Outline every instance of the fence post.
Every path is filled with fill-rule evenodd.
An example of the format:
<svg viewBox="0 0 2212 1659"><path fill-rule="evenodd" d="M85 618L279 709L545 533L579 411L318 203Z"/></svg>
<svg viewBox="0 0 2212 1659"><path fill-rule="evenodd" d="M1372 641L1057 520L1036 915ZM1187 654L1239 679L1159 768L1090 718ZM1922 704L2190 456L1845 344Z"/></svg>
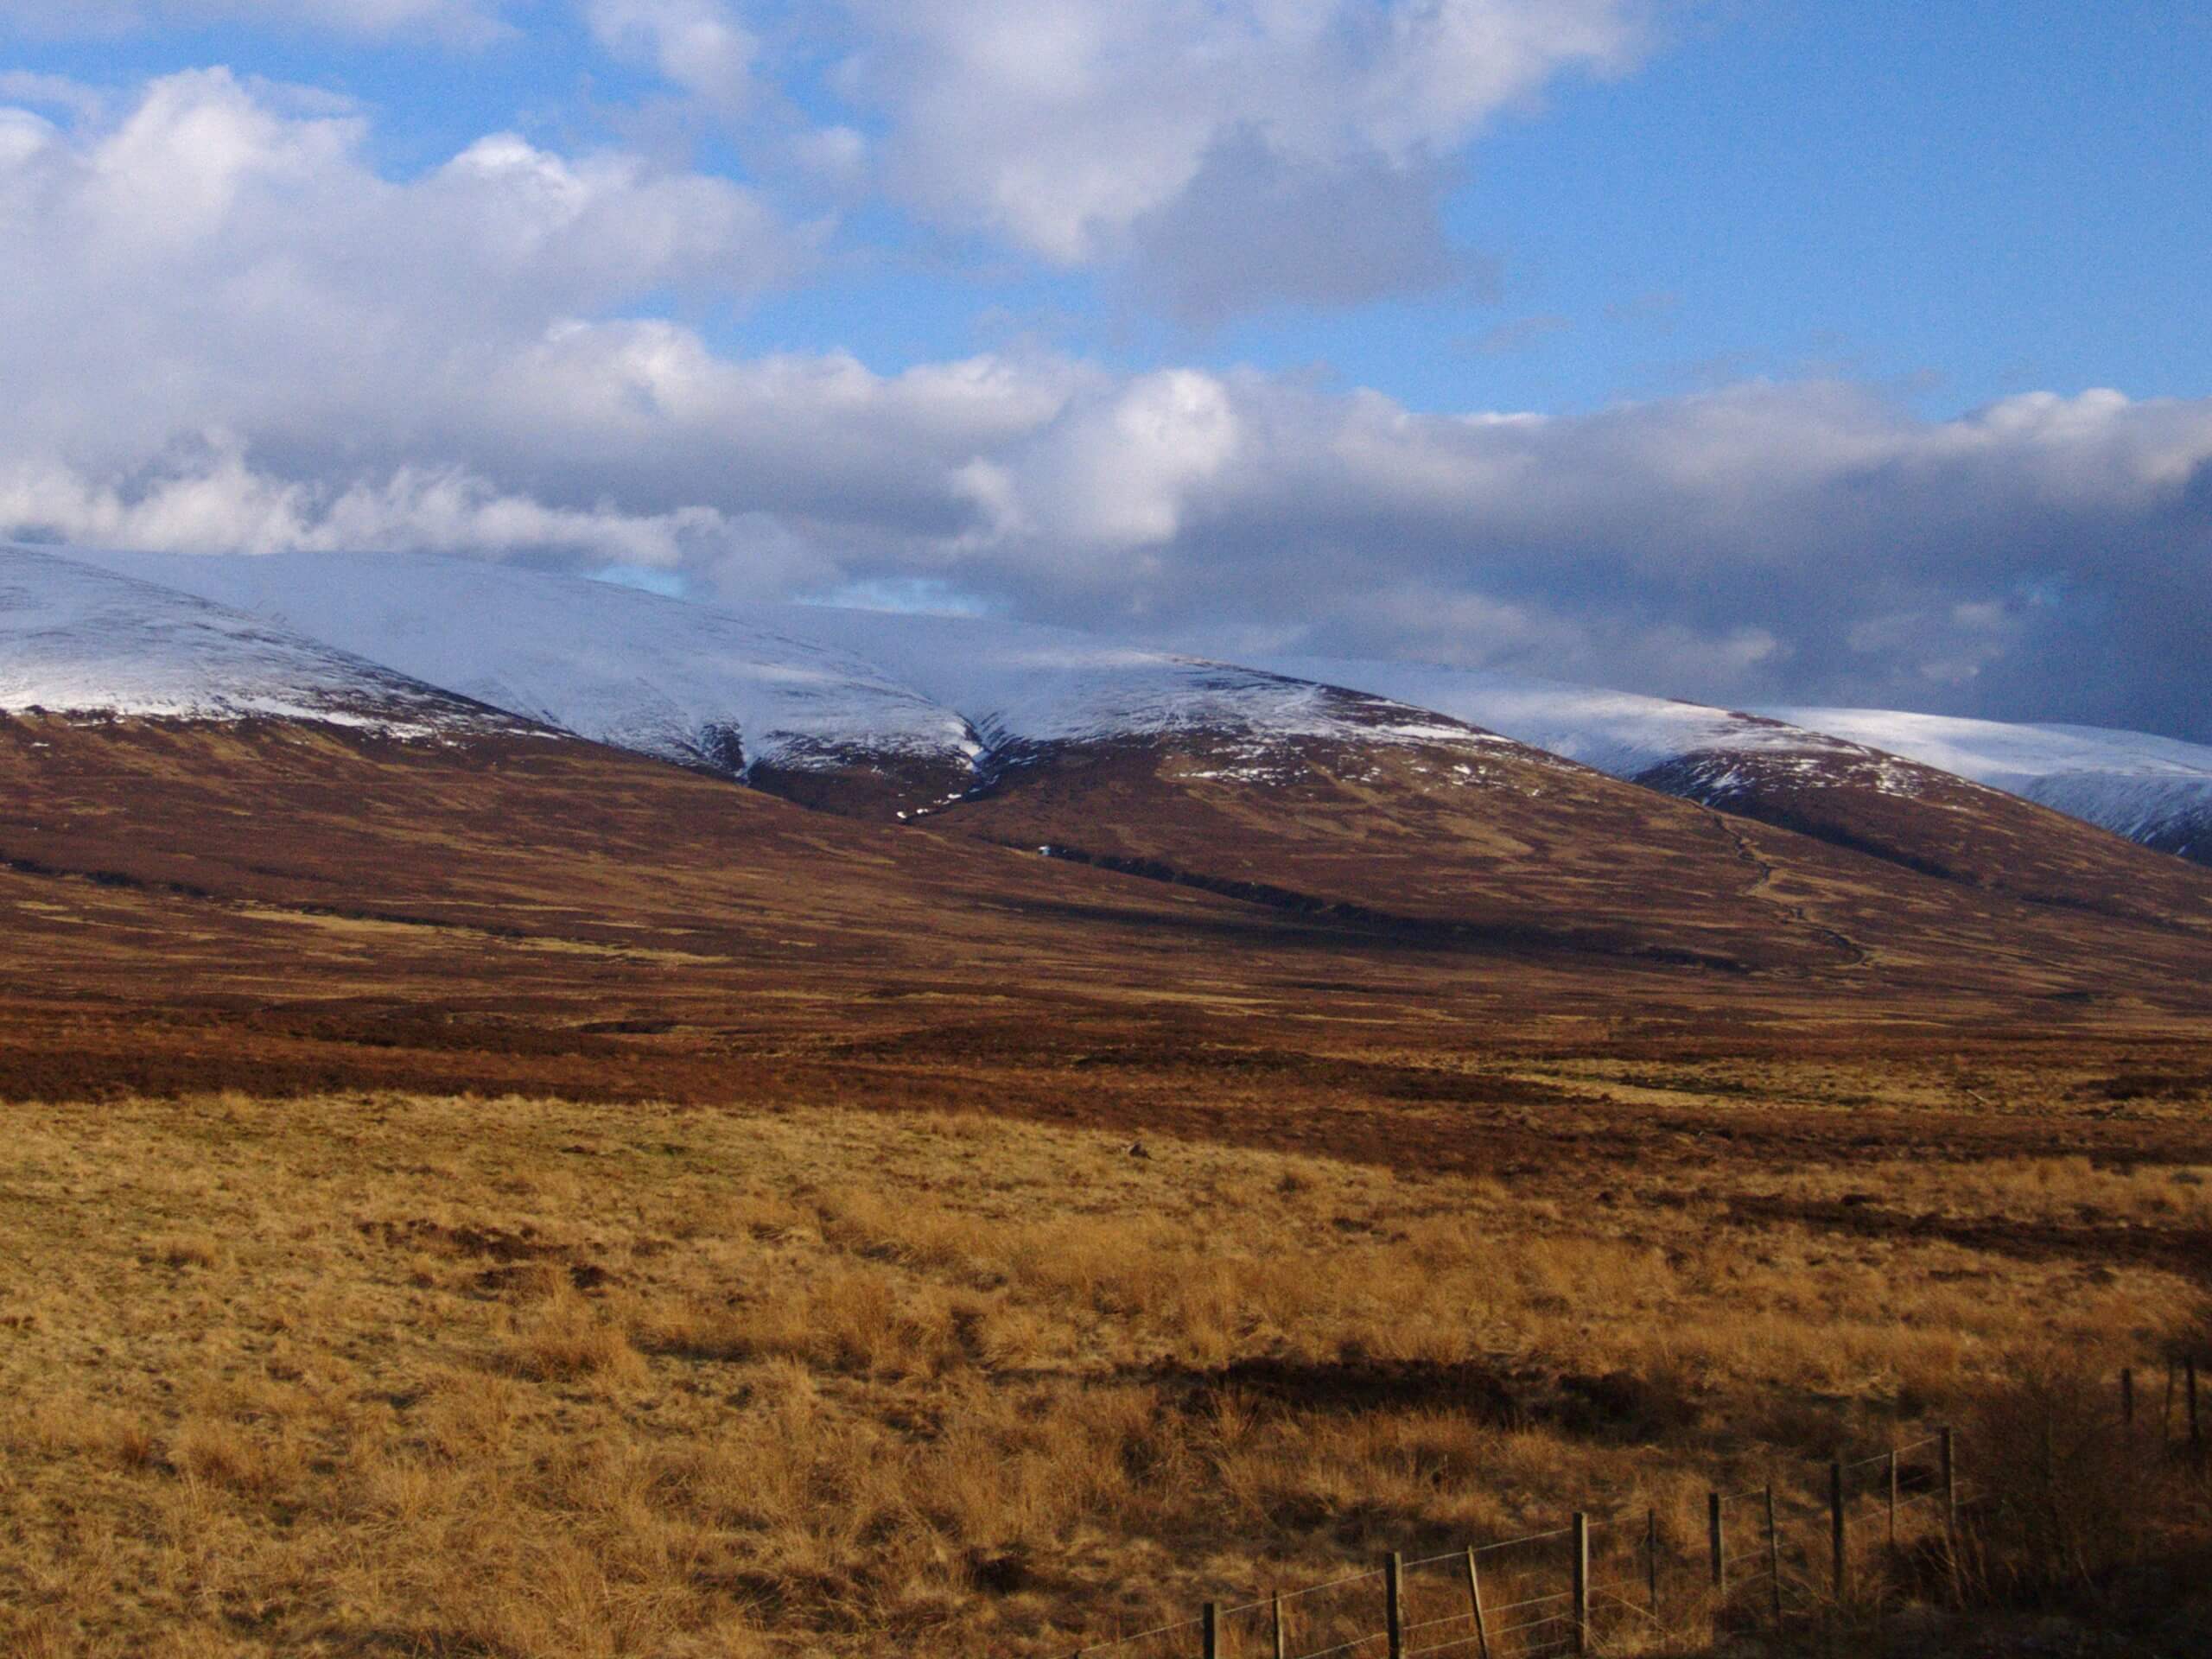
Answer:
<svg viewBox="0 0 2212 1659"><path fill-rule="evenodd" d="M1961 1568L1957 1511L1955 1437L1954 1429L1945 1427L1940 1430L1941 1482L1945 1532L1945 1560L1955 1603L1963 1599L1963 1582Z"/></svg>
<svg viewBox="0 0 2212 1659"><path fill-rule="evenodd" d="M1219 1620L1221 1605L1213 1600L1204 1604L1202 1618L1203 1659L1220 1659Z"/></svg>
<svg viewBox="0 0 2212 1659"><path fill-rule="evenodd" d="M1831 1462L1829 1473L1832 1560L1832 1584L1834 1595L1839 1605L1844 1600L1847 1586L1847 1538L1844 1494L1844 1467L1840 1459Z"/></svg>
<svg viewBox="0 0 2212 1659"><path fill-rule="evenodd" d="M1286 1659L1286 1634L1281 1596L1278 1591L1271 1594L1273 1659Z"/></svg>
<svg viewBox="0 0 2212 1659"><path fill-rule="evenodd" d="M1648 1510L1646 1540L1647 1584L1650 1611L1656 1629L1660 1623L1659 1573L1658 1563L1659 1535L1656 1506Z"/></svg>
<svg viewBox="0 0 2212 1659"><path fill-rule="evenodd" d="M1946 1533L1955 1554L1956 1541L1955 1440L1954 1429L1946 1426L1939 1431L1940 1453L1940 1479Z"/></svg>
<svg viewBox="0 0 2212 1659"><path fill-rule="evenodd" d="M2202 1421L2200 1415L2197 1366L2195 1357L2190 1356L2185 1362L2186 1405L2190 1444L2193 1451L2201 1451L2203 1445Z"/></svg>
<svg viewBox="0 0 2212 1659"><path fill-rule="evenodd" d="M1715 1491L1709 1491L1707 1510L1709 1551L1712 1583L1714 1590L1725 1598L1725 1546L1721 1495Z"/></svg>
<svg viewBox="0 0 2212 1659"><path fill-rule="evenodd" d="M1576 1511L1572 1521L1573 1573L1572 1581L1573 1651L1579 1656L1587 1652L1589 1627L1589 1565L1588 1517L1586 1512Z"/></svg>
<svg viewBox="0 0 2212 1659"><path fill-rule="evenodd" d="M1386 1595L1386 1626L1389 1659L1404 1659L1404 1618L1402 1553L1394 1550L1388 1554L1385 1563Z"/></svg>
<svg viewBox="0 0 2212 1659"><path fill-rule="evenodd" d="M2134 1424L2136 1413L2134 1372L2132 1367L2122 1368L2120 1375L2120 1393L2123 1425L2132 1429Z"/></svg>
<svg viewBox="0 0 2212 1659"><path fill-rule="evenodd" d="M1469 1592L1478 1648L1479 1659L1490 1659L1490 1644L1482 1594L1476 1548L1470 1547L1466 1554L1466 1569ZM1280 1653L1276 1659L1283 1659Z"/></svg>
<svg viewBox="0 0 2212 1659"><path fill-rule="evenodd" d="M1894 1549L1897 1544L1899 1497L1898 1454L1893 1447L1887 1455L1888 1488L1888 1538L1891 1548Z"/></svg>
<svg viewBox="0 0 2212 1659"><path fill-rule="evenodd" d="M1770 1482L1764 1490L1764 1509L1770 1571L1771 1614L1776 1630L1781 1630L1783 1616L1778 1535L1774 1487Z"/></svg>

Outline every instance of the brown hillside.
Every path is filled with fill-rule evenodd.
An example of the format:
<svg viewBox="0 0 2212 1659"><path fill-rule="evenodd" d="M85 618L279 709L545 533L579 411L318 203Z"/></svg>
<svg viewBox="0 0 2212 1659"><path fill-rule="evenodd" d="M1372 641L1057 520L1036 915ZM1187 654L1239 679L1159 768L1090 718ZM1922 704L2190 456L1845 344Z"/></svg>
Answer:
<svg viewBox="0 0 2212 1659"><path fill-rule="evenodd" d="M1686 756L1640 775L1637 783L1724 811L1780 826L1940 879L2013 894L2033 901L2212 933L2212 884L2183 861L2024 799L1892 755L1803 755L1705 752Z"/></svg>

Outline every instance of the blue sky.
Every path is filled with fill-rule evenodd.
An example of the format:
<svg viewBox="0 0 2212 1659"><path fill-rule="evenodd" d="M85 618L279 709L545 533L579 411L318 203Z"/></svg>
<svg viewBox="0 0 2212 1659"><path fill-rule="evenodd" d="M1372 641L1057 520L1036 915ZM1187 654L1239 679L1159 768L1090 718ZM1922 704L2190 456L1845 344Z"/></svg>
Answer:
<svg viewBox="0 0 2212 1659"><path fill-rule="evenodd" d="M181 545L397 544L639 572L704 595L918 594L1217 651L1312 649L1536 667L1726 701L1834 699L2212 732L2173 609L2204 598L2212 488L2212 343L2195 319L2212 237L2212 15L2183 4L1815 5L1799 0L0 0L0 264L35 342L0 347L0 375L39 394L0 418L0 529Z"/></svg>

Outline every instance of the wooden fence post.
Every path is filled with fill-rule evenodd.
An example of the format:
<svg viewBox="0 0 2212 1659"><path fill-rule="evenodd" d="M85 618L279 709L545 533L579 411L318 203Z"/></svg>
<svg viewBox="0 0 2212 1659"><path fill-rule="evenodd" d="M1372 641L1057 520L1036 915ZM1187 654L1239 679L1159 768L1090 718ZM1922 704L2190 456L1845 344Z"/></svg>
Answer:
<svg viewBox="0 0 2212 1659"><path fill-rule="evenodd" d="M1573 1573L1572 1580L1572 1650L1578 1655L1587 1653L1589 1630L1589 1563L1588 1517L1586 1512L1576 1511L1572 1518Z"/></svg>
<svg viewBox="0 0 2212 1659"><path fill-rule="evenodd" d="M1955 1553L1956 1527L1955 1440L1954 1429L1945 1427L1939 1430L1941 1490L1946 1533Z"/></svg>
<svg viewBox="0 0 2212 1659"><path fill-rule="evenodd" d="M1722 1497L1717 1491L1709 1491L1707 1510L1709 1552L1712 1583L1714 1590L1724 1597L1726 1589L1725 1569L1726 1563Z"/></svg>
<svg viewBox="0 0 2212 1659"><path fill-rule="evenodd" d="M1646 1537L1647 1585L1650 1611L1656 1629L1660 1623L1659 1573L1659 1534L1656 1506L1648 1510Z"/></svg>
<svg viewBox="0 0 2212 1659"><path fill-rule="evenodd" d="M1478 1648L1479 1659L1490 1659L1490 1643L1481 1587L1477 1552L1473 1547L1469 1547L1466 1555L1466 1569L1469 1592Z"/></svg>
<svg viewBox="0 0 2212 1659"><path fill-rule="evenodd" d="M1204 1659L1221 1659L1219 1624L1220 1605L1213 1600L1204 1604L1202 1617L1202 1642Z"/></svg>
<svg viewBox="0 0 2212 1659"><path fill-rule="evenodd" d="M1832 1560L1832 1586L1834 1596L1840 1605L1844 1599L1847 1587L1847 1539L1844 1492L1844 1467L1840 1459L1831 1462L1829 1473Z"/></svg>
<svg viewBox="0 0 2212 1659"><path fill-rule="evenodd" d="M1895 1449L1891 1449L1887 1457L1888 1490L1888 1538L1891 1548L1894 1549L1897 1544L1899 1498L1898 1455Z"/></svg>
<svg viewBox="0 0 2212 1659"><path fill-rule="evenodd" d="M1770 1571L1771 1614L1777 1631L1781 1629L1783 1617L1778 1532L1774 1488L1770 1482L1764 1489L1764 1510Z"/></svg>
<svg viewBox="0 0 2212 1659"><path fill-rule="evenodd" d="M1402 1558L1401 1552L1392 1551L1387 1556L1385 1563L1386 1595L1386 1626L1389 1659L1405 1659Z"/></svg>
<svg viewBox="0 0 2212 1659"><path fill-rule="evenodd" d="M1272 1613L1273 1659L1287 1659L1286 1648L1286 1634L1281 1596L1278 1591L1271 1595Z"/></svg>
<svg viewBox="0 0 2212 1659"><path fill-rule="evenodd" d="M1954 1429L1945 1427L1940 1430L1940 1474L1945 1535L1945 1561L1955 1603L1963 1598L1963 1581L1961 1567L1957 1510L1955 1437Z"/></svg>

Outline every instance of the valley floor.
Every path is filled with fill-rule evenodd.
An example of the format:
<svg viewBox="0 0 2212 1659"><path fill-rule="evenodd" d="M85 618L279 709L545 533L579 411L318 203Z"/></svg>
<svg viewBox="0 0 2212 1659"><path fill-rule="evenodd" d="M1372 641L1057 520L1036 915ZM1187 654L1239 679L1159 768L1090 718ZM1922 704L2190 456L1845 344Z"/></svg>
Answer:
<svg viewBox="0 0 2212 1659"><path fill-rule="evenodd" d="M1052 1056L887 1051L842 1070L769 1074L750 1100L676 1103L331 1088L1 1103L0 1649L27 1655L1065 1655L1086 1643L1370 1569L1386 1549L1418 1558L1560 1525L1569 1510L1658 1516L1667 1630L1608 1637L1621 1652L1702 1647L1714 1633L1700 1593L1705 1493L1777 1484L1792 1516L1823 1494L1827 1465L1960 1424L1965 1472L1991 1491L2018 1471L2022 1380L2101 1418L2120 1366L2141 1365L2149 1414L2161 1355L2202 1337L2212 1233L2212 1071L2179 1048L1813 1058L1583 1051L1390 1065L1126 1045ZM2195 1485L2150 1528L2111 1526L2081 1569L2108 1629L2139 1617L2169 1652L2194 1609L2159 1576L2203 1547L2203 1498ZM2105 1458L2068 1498L2085 1520L2142 1510ZM1881 1610L1887 1631L1941 1631L1899 1601ZM1310 1637L1351 1612L1312 1601ZM1191 1632L1128 1656L1197 1651Z"/></svg>

